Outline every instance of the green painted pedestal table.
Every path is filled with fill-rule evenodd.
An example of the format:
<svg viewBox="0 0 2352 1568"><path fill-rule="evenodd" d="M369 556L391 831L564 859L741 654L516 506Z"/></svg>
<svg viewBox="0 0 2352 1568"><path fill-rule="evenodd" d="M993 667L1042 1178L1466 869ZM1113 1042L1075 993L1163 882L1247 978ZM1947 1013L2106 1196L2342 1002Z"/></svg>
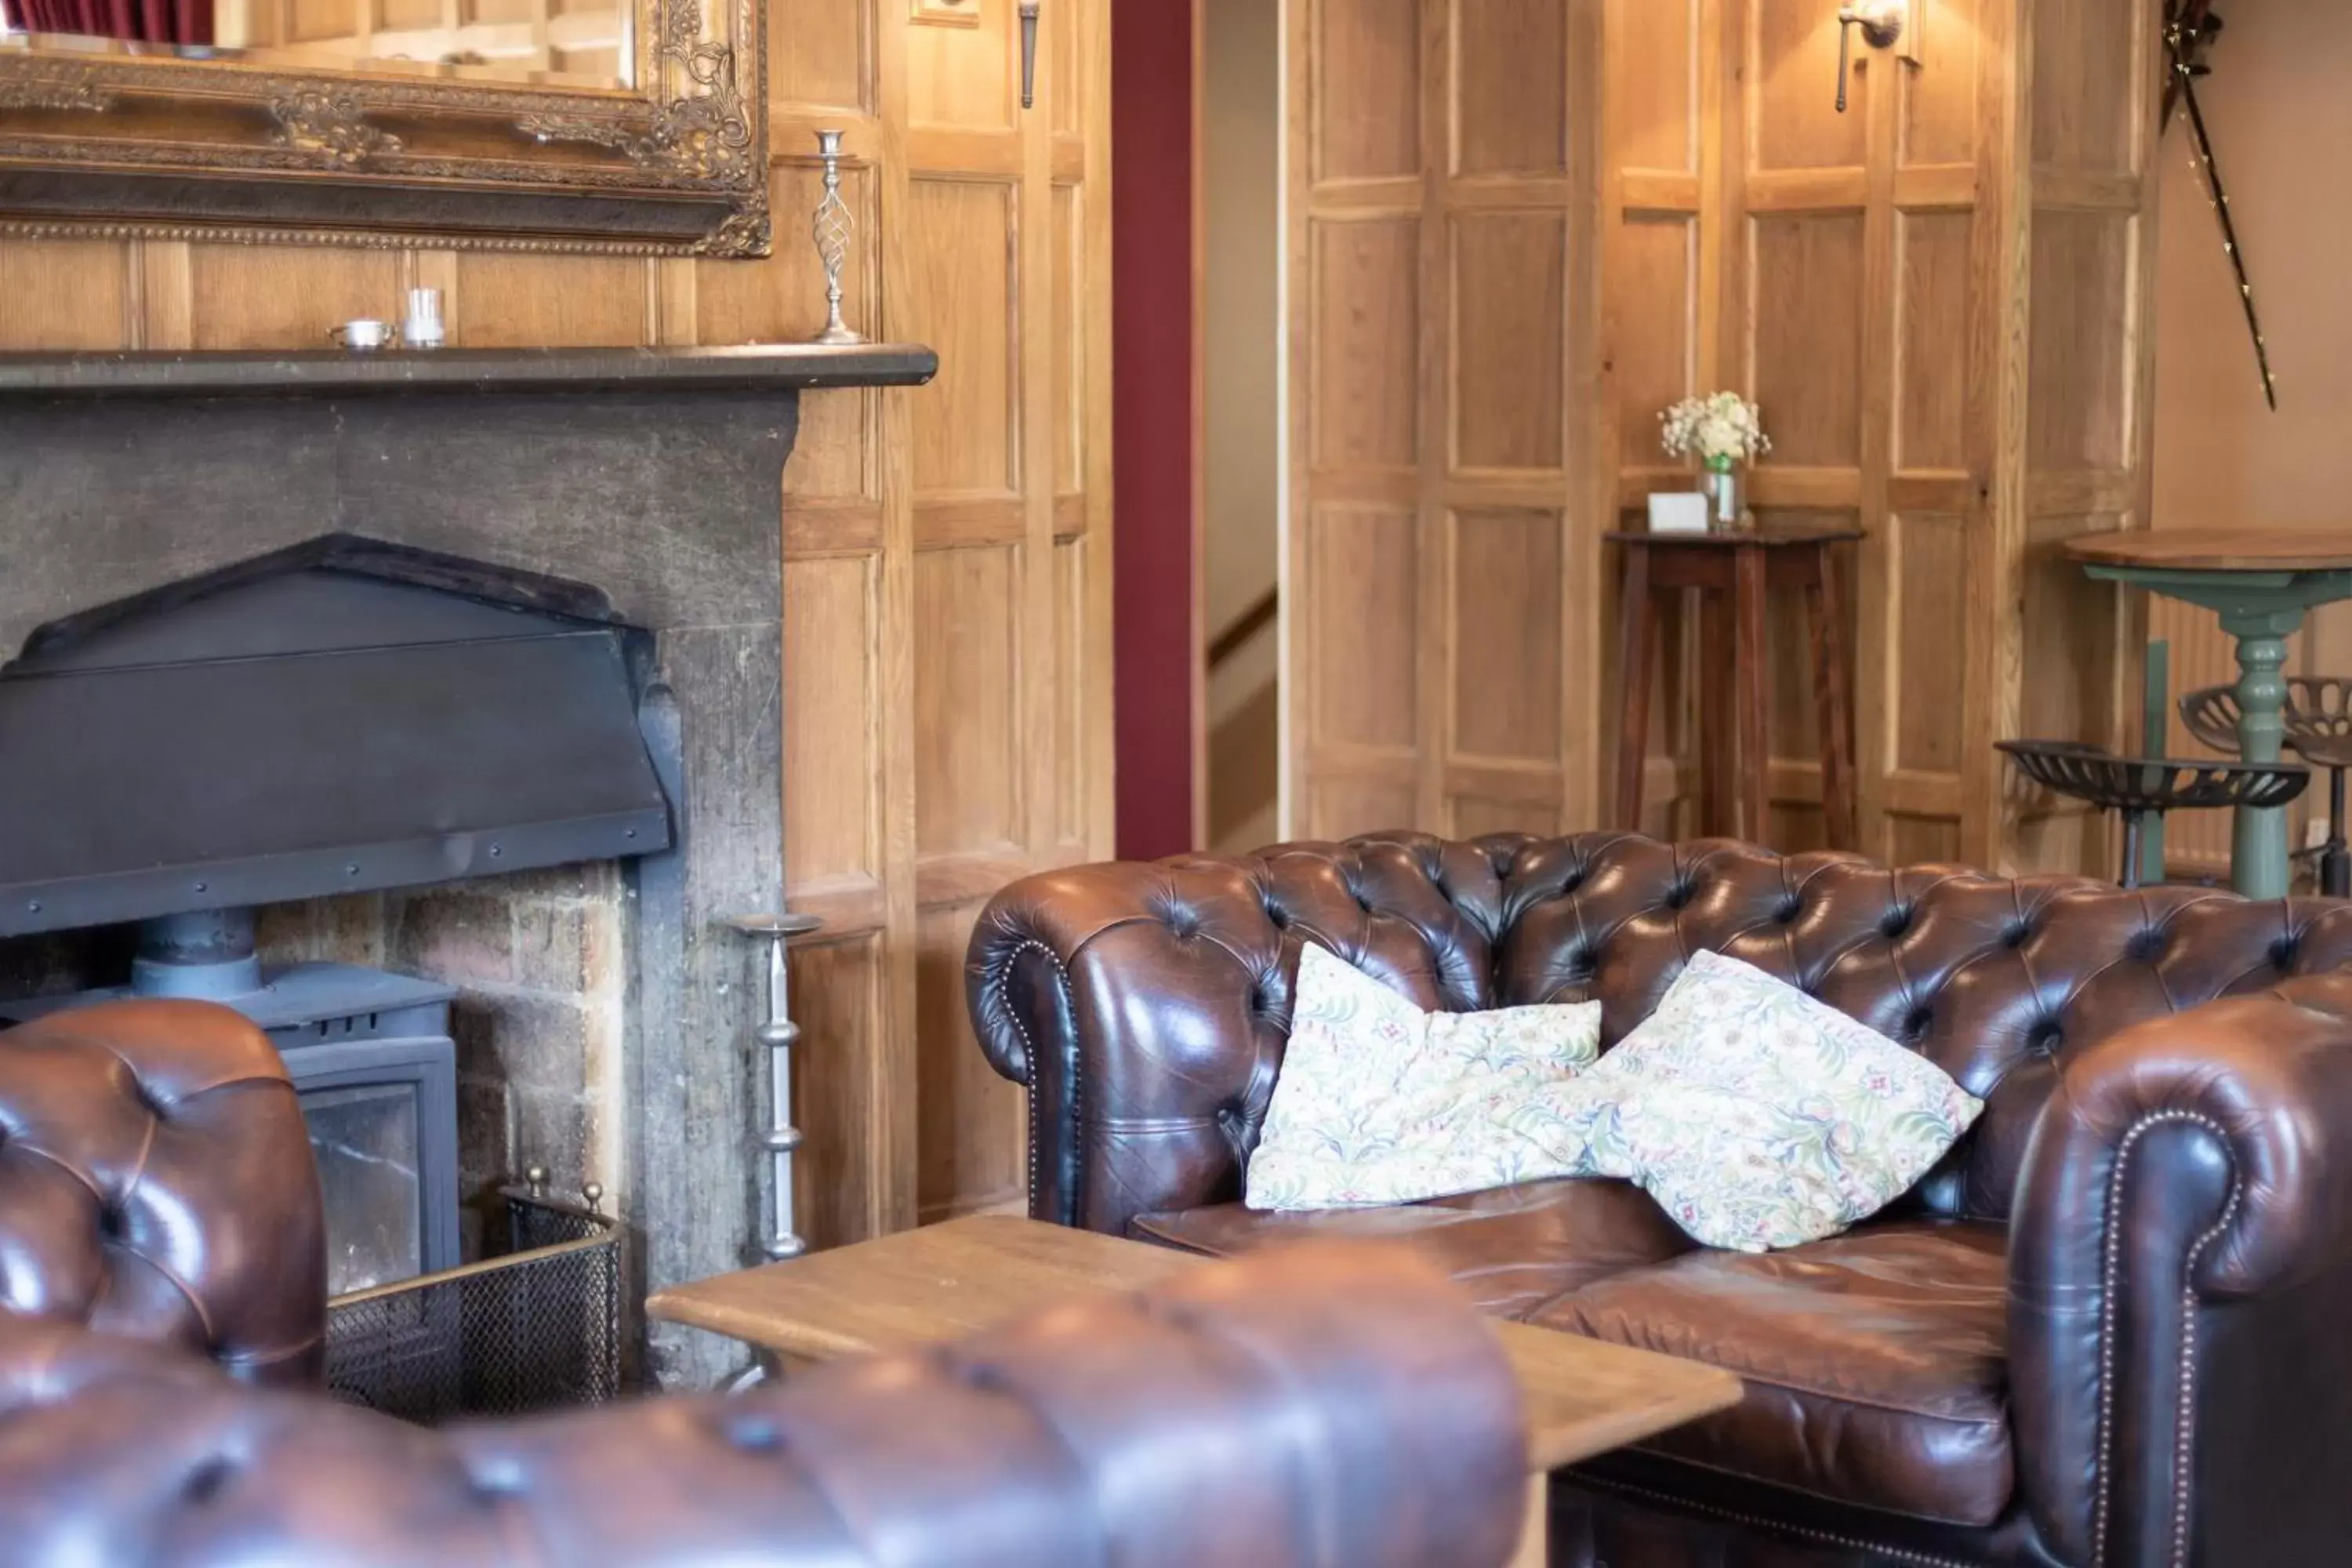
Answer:
<svg viewBox="0 0 2352 1568"><path fill-rule="evenodd" d="M2352 596L2352 531L2193 529L2126 531L2085 536L2066 542L2065 551L2095 578L2117 582L2211 609L2237 645L2240 757L2248 763L2276 762L2283 752L2285 639L2300 628L2308 609ZM2238 808L2233 827L2232 885L2242 893L2263 899L2284 896L2289 885L2288 837L2284 808Z"/></svg>

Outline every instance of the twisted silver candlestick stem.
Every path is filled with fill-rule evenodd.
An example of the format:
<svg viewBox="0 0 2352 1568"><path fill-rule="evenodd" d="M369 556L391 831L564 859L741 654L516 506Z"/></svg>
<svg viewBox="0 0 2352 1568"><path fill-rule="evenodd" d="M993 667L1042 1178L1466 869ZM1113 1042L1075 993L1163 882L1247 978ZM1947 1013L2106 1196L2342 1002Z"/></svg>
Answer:
<svg viewBox="0 0 2352 1568"><path fill-rule="evenodd" d="M807 1250L807 1242L794 1231L793 1153L803 1145L803 1134L792 1123L792 1048L800 1037L799 1027L789 1019L787 987L787 944L790 938L815 931L823 923L815 917L788 914L736 916L727 922L740 933L768 940L768 1018L756 1031L756 1039L769 1049L771 1100L769 1127L759 1146L769 1159L769 1221L763 1251L777 1261L800 1256Z"/></svg>
<svg viewBox="0 0 2352 1568"><path fill-rule="evenodd" d="M854 226L849 210L840 195L839 161L844 132L838 130L820 130L816 132L823 168L824 195L812 218L811 234L824 273L828 315L826 324L813 341L822 344L856 344L867 341L845 322L842 307L844 291L841 276Z"/></svg>

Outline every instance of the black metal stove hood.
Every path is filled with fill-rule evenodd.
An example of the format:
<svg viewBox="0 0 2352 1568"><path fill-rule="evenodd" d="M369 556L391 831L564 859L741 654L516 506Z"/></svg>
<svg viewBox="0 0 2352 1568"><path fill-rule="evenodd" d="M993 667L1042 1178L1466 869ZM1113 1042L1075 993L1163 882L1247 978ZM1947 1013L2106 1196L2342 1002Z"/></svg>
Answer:
<svg viewBox="0 0 2352 1568"><path fill-rule="evenodd" d="M331 535L41 626L0 674L0 937L646 854L671 845L670 811L637 720L646 638L617 621L603 594L578 584L347 535Z"/></svg>

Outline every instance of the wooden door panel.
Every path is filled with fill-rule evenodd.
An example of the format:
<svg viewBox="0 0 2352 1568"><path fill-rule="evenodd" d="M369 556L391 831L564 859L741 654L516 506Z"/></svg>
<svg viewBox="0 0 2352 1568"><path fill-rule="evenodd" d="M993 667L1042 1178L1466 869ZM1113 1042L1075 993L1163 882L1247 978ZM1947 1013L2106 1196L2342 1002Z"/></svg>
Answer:
<svg viewBox="0 0 2352 1568"><path fill-rule="evenodd" d="M1318 746L1388 747L1410 754L1419 734L1417 654L1419 647L1420 563L1418 519L1412 511L1398 508L1332 504L1315 508L1307 524L1308 652L1307 677L1313 690L1311 734Z"/></svg>
<svg viewBox="0 0 2352 1568"><path fill-rule="evenodd" d="M1756 304L1752 343L1754 392L1773 445L1774 466L1858 469L1862 437L1864 217L1857 212L1760 216L1752 223Z"/></svg>
<svg viewBox="0 0 2352 1568"><path fill-rule="evenodd" d="M1413 217L1383 217L1310 223L1307 293L1312 319L1307 400L1312 409L1310 462L1317 472L1376 469L1412 471L1419 461L1420 375L1418 360L1420 225Z"/></svg>
<svg viewBox="0 0 2352 1568"><path fill-rule="evenodd" d="M1596 630L1588 608L1601 590L1598 540L1602 487L1598 268L1593 258L1601 0L1286 0L1289 32L1291 455L1287 542L1286 773L1295 830L1325 836L1391 826L1457 832L1491 825L1590 826L1598 770Z"/></svg>
<svg viewBox="0 0 2352 1568"><path fill-rule="evenodd" d="M0 346L20 352L110 350L127 346L125 303L129 297L131 259L122 244L97 241L51 242L0 238Z"/></svg>
<svg viewBox="0 0 2352 1568"><path fill-rule="evenodd" d="M1895 302L1896 362L1892 461L1896 470L1964 472L1967 468L1968 387L1964 377L1952 374L1951 349L1968 338L1973 216L1969 213L1938 212L1897 214L1898 297Z"/></svg>
<svg viewBox="0 0 2352 1568"><path fill-rule="evenodd" d="M1453 756L1456 758L1556 763L1561 742L1562 584L1563 527L1560 512L1546 510L1462 510L1452 516L1453 560L1449 577L1455 596L1451 674Z"/></svg>
<svg viewBox="0 0 2352 1568"><path fill-rule="evenodd" d="M1566 172L1569 150L1568 76L1568 6L1559 0L1451 0L1454 56L1453 113L1454 143L1452 168L1456 174L1560 174Z"/></svg>
<svg viewBox="0 0 2352 1568"><path fill-rule="evenodd" d="M1834 8L1811 0L1750 0L1755 11L1754 89L1756 94L1754 168L1760 170L1858 168L1864 164L1869 114L1865 99L1876 87L1885 55L1855 47L1855 54L1870 57L1850 78L1848 110L1838 113L1835 96L1840 30Z"/></svg>
<svg viewBox="0 0 2352 1568"><path fill-rule="evenodd" d="M1459 215L1452 224L1453 363L1449 400L1454 462L1459 469L1558 471L1564 462L1566 353L1564 314L1567 255L1566 221L1560 214L1479 212Z"/></svg>
<svg viewBox="0 0 2352 1568"><path fill-rule="evenodd" d="M1013 283L1018 185L1000 181L922 177L908 182L910 265L916 279L908 301L908 331L939 350L941 367L934 382L914 394L913 475L919 498L1013 495L1019 488L1020 358L1015 351L1020 331Z"/></svg>
<svg viewBox="0 0 2352 1568"><path fill-rule="evenodd" d="M1018 546L923 550L917 554L914 574L917 851L926 858L957 852L996 851L1024 843L1017 584L1023 568Z"/></svg>
<svg viewBox="0 0 2352 1568"><path fill-rule="evenodd" d="M2114 469L2121 468L2132 439L2133 249L2138 219L2131 213L2051 210L2037 214L2032 241L2032 343L2029 375L2037 412L2029 435L2029 466L2041 469Z"/></svg>
<svg viewBox="0 0 2352 1568"><path fill-rule="evenodd" d="M200 349L276 347L319 348L331 346L321 324L388 314L400 294L401 257L389 251L299 250L226 243L180 247L187 264L189 294L206 305L194 318L192 346ZM462 296L452 306L463 310Z"/></svg>
<svg viewBox="0 0 2352 1568"><path fill-rule="evenodd" d="M1305 51L1293 46L1293 84L1304 92L1312 132L1307 162L1316 183L1418 175L1422 165L1420 115L1423 52L1420 0L1284 0L1297 11L1313 13L1304 35L1312 42Z"/></svg>

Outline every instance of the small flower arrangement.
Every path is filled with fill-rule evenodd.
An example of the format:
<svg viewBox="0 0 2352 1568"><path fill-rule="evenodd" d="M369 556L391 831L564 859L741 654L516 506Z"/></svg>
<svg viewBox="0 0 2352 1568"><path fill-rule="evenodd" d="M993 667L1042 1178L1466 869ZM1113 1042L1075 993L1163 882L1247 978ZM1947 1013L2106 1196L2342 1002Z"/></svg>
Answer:
<svg viewBox="0 0 2352 1568"><path fill-rule="evenodd" d="M1769 439L1763 433L1757 406L1732 392L1685 398L1661 413L1663 447L1671 458L1697 457L1710 471L1728 471L1737 461L1757 459L1770 450Z"/></svg>

